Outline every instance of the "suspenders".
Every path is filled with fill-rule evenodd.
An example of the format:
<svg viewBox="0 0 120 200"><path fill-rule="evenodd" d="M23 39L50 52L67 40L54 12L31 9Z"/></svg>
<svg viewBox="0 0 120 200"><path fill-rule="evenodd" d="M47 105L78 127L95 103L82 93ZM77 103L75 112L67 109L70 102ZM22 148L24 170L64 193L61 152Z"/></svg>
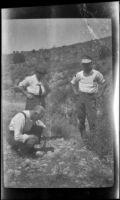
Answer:
<svg viewBox="0 0 120 200"><path fill-rule="evenodd" d="M23 112L19 112L22 113L24 115L25 119L26 122L26 114Z"/></svg>

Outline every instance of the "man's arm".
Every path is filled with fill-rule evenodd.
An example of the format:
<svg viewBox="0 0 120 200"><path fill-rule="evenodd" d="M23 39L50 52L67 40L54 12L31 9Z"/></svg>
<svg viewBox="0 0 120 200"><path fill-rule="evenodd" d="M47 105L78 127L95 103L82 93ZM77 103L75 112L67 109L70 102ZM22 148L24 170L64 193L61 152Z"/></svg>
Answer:
<svg viewBox="0 0 120 200"><path fill-rule="evenodd" d="M100 94L97 96L99 97L103 95L104 95L105 90L107 86L107 83L103 76L99 71L97 75L97 81L99 85L100 83L101 87Z"/></svg>
<svg viewBox="0 0 120 200"><path fill-rule="evenodd" d="M22 93L28 98L32 98L32 94L28 93L24 88L25 87L19 86L16 86L14 87L16 91L17 90Z"/></svg>
<svg viewBox="0 0 120 200"><path fill-rule="evenodd" d="M25 134L23 134L23 129L25 124L25 120L23 116L17 115L15 120L14 123L14 137L15 141L19 141L23 143L29 138L29 135Z"/></svg>
<svg viewBox="0 0 120 200"><path fill-rule="evenodd" d="M27 92L26 87L29 86L29 81L27 76L25 79L16 86L14 88L15 91L18 91L22 93L28 98L32 98L32 95Z"/></svg>
<svg viewBox="0 0 120 200"><path fill-rule="evenodd" d="M75 95L78 95L79 93L76 87L76 85L72 84L71 83L72 89Z"/></svg>
<svg viewBox="0 0 120 200"><path fill-rule="evenodd" d="M79 94L78 89L76 85L76 83L77 83L79 79L78 74L76 74L71 81L71 83L72 89L75 95L78 95Z"/></svg>
<svg viewBox="0 0 120 200"><path fill-rule="evenodd" d="M43 96L47 96L48 94L49 92L50 94L50 89L47 83L45 82L44 81L41 85L41 95Z"/></svg>
<svg viewBox="0 0 120 200"><path fill-rule="evenodd" d="M101 83L101 90L99 95L97 96L99 97L103 96L105 91L107 87L107 82L105 80L104 83Z"/></svg>

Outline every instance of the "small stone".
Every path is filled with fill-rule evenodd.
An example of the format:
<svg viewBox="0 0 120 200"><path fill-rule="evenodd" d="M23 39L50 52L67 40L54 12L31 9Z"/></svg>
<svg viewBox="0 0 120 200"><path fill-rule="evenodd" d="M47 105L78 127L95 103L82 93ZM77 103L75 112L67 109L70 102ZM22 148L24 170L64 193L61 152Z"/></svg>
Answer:
<svg viewBox="0 0 120 200"><path fill-rule="evenodd" d="M54 175L57 174L60 169L59 170L59 165L55 165L51 170L52 173L50 174Z"/></svg>
<svg viewBox="0 0 120 200"><path fill-rule="evenodd" d="M55 155L56 154L49 151L46 155L48 157L54 157Z"/></svg>
<svg viewBox="0 0 120 200"><path fill-rule="evenodd" d="M58 138L56 142L64 142L64 138L60 138L59 140Z"/></svg>
<svg viewBox="0 0 120 200"><path fill-rule="evenodd" d="M44 152L40 151L37 151L36 154L36 156L43 156Z"/></svg>
<svg viewBox="0 0 120 200"><path fill-rule="evenodd" d="M69 166L68 168L67 166L65 169L64 167L63 174L68 174L68 173L70 170Z"/></svg>
<svg viewBox="0 0 120 200"><path fill-rule="evenodd" d="M31 162L30 159L26 159L22 164L21 166L24 167L28 166L28 164L29 166Z"/></svg>
<svg viewBox="0 0 120 200"><path fill-rule="evenodd" d="M39 167L41 168L36 169L41 172L42 170L43 172L43 168Z"/></svg>
<svg viewBox="0 0 120 200"><path fill-rule="evenodd" d="M44 163L40 166L48 166L48 164Z"/></svg>
<svg viewBox="0 0 120 200"><path fill-rule="evenodd" d="M71 147L71 148L68 149L72 151L75 149Z"/></svg>
<svg viewBox="0 0 120 200"><path fill-rule="evenodd" d="M58 163L60 164L58 165L62 165L66 163L63 161Z"/></svg>
<svg viewBox="0 0 120 200"><path fill-rule="evenodd" d="M21 171L19 170L15 170L15 172L14 172L16 176L17 176L21 175Z"/></svg>
<svg viewBox="0 0 120 200"><path fill-rule="evenodd" d="M26 171L30 169L31 168L27 167L25 169Z"/></svg>
<svg viewBox="0 0 120 200"><path fill-rule="evenodd" d="M6 150L10 150L11 148L11 146L9 144L6 148L8 149Z"/></svg>
<svg viewBox="0 0 120 200"><path fill-rule="evenodd" d="M60 153L60 149L56 149L54 152L54 154L56 154Z"/></svg>
<svg viewBox="0 0 120 200"><path fill-rule="evenodd" d="M75 175L74 171L73 171L69 173L69 176L72 177Z"/></svg>
<svg viewBox="0 0 120 200"><path fill-rule="evenodd" d="M81 181L77 180L74 182L78 183Z"/></svg>
<svg viewBox="0 0 120 200"><path fill-rule="evenodd" d="M80 149L83 150L87 150L87 148L88 147L84 146Z"/></svg>
<svg viewBox="0 0 120 200"><path fill-rule="evenodd" d="M83 173L80 173L76 176L79 178L84 178L86 175L82 172Z"/></svg>
<svg viewBox="0 0 120 200"><path fill-rule="evenodd" d="M9 169L7 172L8 176L11 177L14 175L14 170L13 169Z"/></svg>
<svg viewBox="0 0 120 200"><path fill-rule="evenodd" d="M16 182L11 181L13 182L10 183L10 187L13 188L14 187L15 189L16 185Z"/></svg>
<svg viewBox="0 0 120 200"><path fill-rule="evenodd" d="M25 161L26 163L30 163L30 159L26 159Z"/></svg>

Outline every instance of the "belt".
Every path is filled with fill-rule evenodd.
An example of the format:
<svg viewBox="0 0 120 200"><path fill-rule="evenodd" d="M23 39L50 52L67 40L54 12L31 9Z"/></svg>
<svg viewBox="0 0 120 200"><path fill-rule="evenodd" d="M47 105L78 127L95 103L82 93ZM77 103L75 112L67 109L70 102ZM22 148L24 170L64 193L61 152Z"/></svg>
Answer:
<svg viewBox="0 0 120 200"><path fill-rule="evenodd" d="M41 98L41 97L38 93L38 95L31 93L29 94L33 95L33 99L34 97L37 98Z"/></svg>
<svg viewBox="0 0 120 200"><path fill-rule="evenodd" d="M80 90L80 93L90 95L95 95L97 93L93 93L81 92Z"/></svg>

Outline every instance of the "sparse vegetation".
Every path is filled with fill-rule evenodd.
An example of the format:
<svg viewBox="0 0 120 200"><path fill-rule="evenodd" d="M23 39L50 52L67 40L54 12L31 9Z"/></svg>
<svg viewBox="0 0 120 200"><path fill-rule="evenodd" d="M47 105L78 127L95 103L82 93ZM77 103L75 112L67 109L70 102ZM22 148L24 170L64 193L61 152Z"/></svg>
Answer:
<svg viewBox="0 0 120 200"><path fill-rule="evenodd" d="M112 53L112 52L108 47L104 46L102 46L100 50L99 57L101 59L105 59L105 58L110 56Z"/></svg>
<svg viewBox="0 0 120 200"><path fill-rule="evenodd" d="M24 54L18 52L14 52L13 58L13 62L14 64L23 63L25 62L25 58Z"/></svg>
<svg viewBox="0 0 120 200"><path fill-rule="evenodd" d="M101 173L101 183L87 172L84 175L83 165L89 172L90 162L86 163L80 159L86 159L90 157L90 160L94 162L91 167L91 174L94 170L94 165L96 165L95 174L97 174L97 165L94 161L95 154L98 159L105 159L109 169L109 166L113 171L112 166L108 164L107 158L109 157L109 163L112 163L113 159L113 124L110 119L110 111L112 92L112 63L111 54L107 53L106 49L111 49L111 38L104 38L104 50L100 53L101 48L98 42L92 41L85 43L46 50L42 49L34 52L23 52L25 59L24 63L11 63L11 59L14 55L9 55L9 59L6 57L7 63L3 66L8 73L4 73L5 77L3 80L3 85L7 84L7 87L3 88L5 93L3 101L4 121L4 127L7 127L12 114L20 110L24 109L24 98L18 94L14 97L10 92L10 88L13 86L26 76L32 73L37 64L39 67L44 66L49 68L46 78L50 88L50 92L46 99L47 104L46 109L46 114L47 118L46 121L48 134L50 132L51 136L58 138L63 138L60 142L63 148L57 156L57 158L54 156L47 172L52 174L51 170L57 165L56 162L59 162L66 155L65 161L70 168L70 172L65 172L65 173L72 174L74 178L70 178L70 175L67 175L66 182L66 186L72 186L81 187L87 185L95 187L96 185L100 186L100 184L104 183L104 176L100 170L98 173L99 178ZM71 89L70 82L71 78L75 75L75 73L81 70L80 61L81 56L85 54L92 57L95 63L94 68L103 73L108 84L108 86L105 92L104 98L98 100L99 107L102 112L98 118L97 133L93 136L87 134L82 142L79 131L77 127L77 122L75 106L78 99L74 95ZM54 176L46 175L47 176L38 175L40 173L44 173L40 167L40 162L43 159L45 165L48 160L52 159L52 155L57 155L50 152L38 160L37 169L34 173L30 171L32 167L28 169L28 174L25 175L26 179L22 179L25 169L21 168L23 174L18 176L14 175L15 179L19 180L17 184L21 187L22 183L26 185L26 180L32 180L30 185L34 186L37 175L37 180L36 186L39 187L44 185L46 187L51 183L55 188L56 179L60 180L57 175L57 171ZM16 160L19 167L19 160L23 159L20 158L12 152L14 154L7 157L6 161L10 166L10 170L14 166L9 164L10 160ZM80 145L77 150L80 151L80 155L76 153L76 150L74 146L71 147L71 142L68 146L69 140L73 137ZM51 145L56 144L56 153L59 148L58 141L53 141ZM78 171L82 178L78 178L78 183L75 182L77 171ZM69 145L73 150L69 156L69 149L65 150ZM5 128L3 133L7 136L8 132L7 128ZM66 176L63 172L61 175L61 181ZM88 149L82 149L83 142ZM39 178L43 180L43 185L39 182ZM34 160L31 160L31 165L33 165ZM91 45L95 52L91 51ZM76 163L75 165L75 159L78 159ZM31 178L29 173L33 174ZM11 83L10 87L7 83ZM93 158L89 156L93 154ZM21 162L25 162L24 158ZM103 185L107 185L106 181ZM54 160L59 158L59 161ZM58 182L57 185L61 186ZM75 166L72 166L73 162ZM50 135L45 134L49 137ZM110 176L105 175L106 177Z"/></svg>

